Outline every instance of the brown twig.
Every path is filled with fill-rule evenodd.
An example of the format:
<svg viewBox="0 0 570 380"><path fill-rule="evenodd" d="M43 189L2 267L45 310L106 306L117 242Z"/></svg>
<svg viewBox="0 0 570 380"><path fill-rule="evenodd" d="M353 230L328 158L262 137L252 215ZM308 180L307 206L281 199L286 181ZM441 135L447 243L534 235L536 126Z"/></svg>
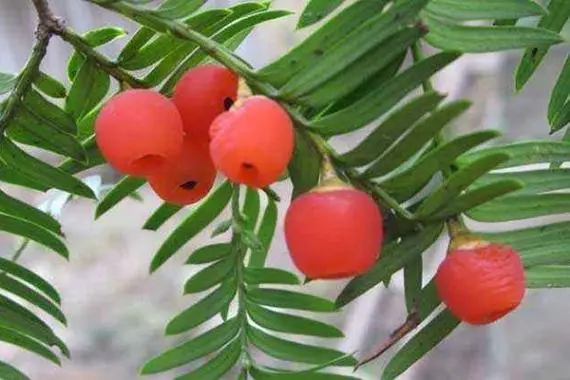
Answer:
<svg viewBox="0 0 570 380"><path fill-rule="evenodd" d="M83 37L77 34L67 27L63 27L62 29L52 31L62 39L74 47L77 51L85 56L89 60L95 64L114 78L120 83L122 87L141 88L148 87L141 81L119 67L118 64L110 60L104 55L93 49Z"/></svg>
<svg viewBox="0 0 570 380"><path fill-rule="evenodd" d="M51 9L47 0L31 0L36 10L38 17L39 21L38 26L38 33L46 34L50 35L54 31L63 28L63 22L61 18L56 17Z"/></svg>
<svg viewBox="0 0 570 380"><path fill-rule="evenodd" d="M392 333L388 338L379 344L376 348L372 350L372 353L367 356L363 359L356 365L355 370L380 356L412 331L421 323L421 319L417 310L417 309L411 312L407 317L404 323L395 330Z"/></svg>
<svg viewBox="0 0 570 380"><path fill-rule="evenodd" d="M82 54L89 60L120 82L122 86L128 85L130 87L137 88L146 87L142 82L125 71L119 68L117 64L92 48L86 40L66 26L62 19L56 16L51 9L47 0L31 0L35 7L38 15L39 21L37 34L38 38L43 37L48 38L52 35L56 35L74 47L78 52Z"/></svg>
<svg viewBox="0 0 570 380"><path fill-rule="evenodd" d="M56 18L50 10L46 0L32 0L37 12L39 21L36 32L36 41L33 47L32 52L28 61L17 78L16 83L10 95L7 100L3 111L0 115L0 132L4 130L12 118L15 114L21 99L31 86L39 70L41 63L47 52L47 46L52 35L51 30L56 24L59 25L60 21Z"/></svg>

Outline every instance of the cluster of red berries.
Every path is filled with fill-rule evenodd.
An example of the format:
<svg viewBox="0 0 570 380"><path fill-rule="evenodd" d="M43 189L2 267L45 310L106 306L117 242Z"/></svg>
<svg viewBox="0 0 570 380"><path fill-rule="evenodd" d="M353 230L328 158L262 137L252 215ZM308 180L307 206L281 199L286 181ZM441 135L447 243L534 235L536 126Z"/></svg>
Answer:
<svg viewBox="0 0 570 380"><path fill-rule="evenodd" d="M260 189L278 180L285 170L294 149L293 125L286 111L277 102L261 96L238 97L239 78L226 68L216 65L204 65L187 72L178 83L171 100L151 90L128 90L112 98L102 109L96 121L96 139L102 154L113 167L126 174L146 177L156 193L167 202L183 205L196 202L210 192L218 170L232 181ZM375 201L366 193L355 189L335 179L329 179L313 190L296 198L288 209L285 220L285 237L292 259L301 272L311 279L332 279L350 277L364 273L378 261L383 239L383 217ZM519 255L509 247L477 241L454 249L441 264L435 278L439 296L453 314L463 321L473 324L491 323L520 305L525 289L524 269Z"/></svg>
<svg viewBox="0 0 570 380"><path fill-rule="evenodd" d="M176 85L172 100L156 92L141 89L124 91L108 101L102 109L96 121L96 140L102 154L111 166L123 173L147 178L153 190L163 199L171 203L182 205L194 203L203 198L212 188L218 170L232 181L253 187L262 188L276 181L284 172L292 154L294 145L294 133L292 123L288 115L277 102L262 96L253 96L237 100L239 79L232 71L221 66L210 64L189 70Z"/></svg>

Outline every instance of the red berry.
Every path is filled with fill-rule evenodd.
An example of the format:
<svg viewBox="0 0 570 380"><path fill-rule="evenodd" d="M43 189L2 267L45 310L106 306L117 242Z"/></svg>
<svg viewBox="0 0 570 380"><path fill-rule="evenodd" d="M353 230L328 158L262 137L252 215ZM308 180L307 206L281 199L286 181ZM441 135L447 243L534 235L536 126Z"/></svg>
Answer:
<svg viewBox="0 0 570 380"><path fill-rule="evenodd" d="M521 302L525 293L525 280L523 264L518 253L509 246L496 244L479 245L474 248L469 247L454 249L440 265L435 278L438 294L440 298L457 318L465 322L476 325L489 324L504 316L516 308Z"/></svg>
<svg viewBox="0 0 570 380"><path fill-rule="evenodd" d="M245 184L252 187L262 188L278 180L285 170L293 152L294 144L294 134L293 125L287 113L278 103L263 96L254 96L245 100L241 106L233 108L217 117L210 128L211 141L210 146L212 158L216 167L232 181Z"/></svg>
<svg viewBox="0 0 570 380"><path fill-rule="evenodd" d="M202 199L209 192L213 185L216 175L216 171L210 157L208 143L202 140L194 140L188 136L185 137L182 152L176 157L167 160L164 166L149 178L149 183L158 196L170 203L181 205L185 205L194 203Z"/></svg>
<svg viewBox="0 0 570 380"><path fill-rule="evenodd" d="M319 188L303 195L294 200L288 210L285 219L285 237L290 254L298 269L311 279L327 279L350 277L363 273L374 265L380 253L383 236L383 221L379 208L367 193L348 187Z"/></svg>
<svg viewBox="0 0 570 380"><path fill-rule="evenodd" d="M148 90L128 90L117 95L110 99L100 111L95 124L96 141L102 154L109 164L122 173L138 176L146 176L157 170L167 158L177 155L181 150L183 138L182 120L179 113L173 103L165 97L155 92Z"/></svg>
<svg viewBox="0 0 570 380"><path fill-rule="evenodd" d="M209 128L214 119L229 108L236 99L238 87L238 76L226 68L215 64L208 64L191 69L185 73L176 86L174 91L172 100L180 111L186 133L194 138L209 139Z"/></svg>

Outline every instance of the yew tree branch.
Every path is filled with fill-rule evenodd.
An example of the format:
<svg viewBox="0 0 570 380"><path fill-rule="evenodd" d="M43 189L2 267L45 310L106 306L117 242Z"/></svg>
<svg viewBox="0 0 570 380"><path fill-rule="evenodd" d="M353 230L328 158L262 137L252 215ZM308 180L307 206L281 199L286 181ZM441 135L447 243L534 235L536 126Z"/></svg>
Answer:
<svg viewBox="0 0 570 380"><path fill-rule="evenodd" d="M54 16L50 9L46 0L31 0L37 11L39 21L36 32L36 41L32 49L32 52L26 64L18 76L14 87L10 95L6 101L5 106L0 116L0 133L5 130L9 122L15 114L18 106L21 99L30 88L39 70L41 63L47 52L47 46L52 35L51 30L54 25L59 24L59 20Z"/></svg>
<svg viewBox="0 0 570 380"><path fill-rule="evenodd" d="M119 67L118 64L110 60L104 55L93 49L85 39L68 28L65 27L60 30L53 32L56 34L62 39L74 47L78 52L82 54L88 59L117 80L122 84L127 84L131 87L136 88L141 88L148 87L141 81Z"/></svg>
<svg viewBox="0 0 570 380"><path fill-rule="evenodd" d="M37 12L39 19L38 35L46 35L48 38L52 35L56 35L74 47L80 53L88 59L117 80L122 84L127 84L131 87L139 88L145 87L144 83L125 71L119 68L117 64L108 59L107 57L93 49L84 38L65 26L64 22L53 13L47 0L32 0Z"/></svg>
<svg viewBox="0 0 570 380"><path fill-rule="evenodd" d="M380 343L377 347L373 349L371 354L360 360L355 369L355 370L364 365L374 360L379 357L384 353L407 335L417 327L422 322L416 310L413 310L408 316L403 324L396 329L392 333L387 339Z"/></svg>
<svg viewBox="0 0 570 380"><path fill-rule="evenodd" d="M274 87L258 78L248 65L229 51L222 45L211 39L189 28L180 22L164 19L145 9L123 2L102 2L94 0L87 0L92 3L121 14L130 19L153 28L161 32L169 33L179 38L194 42L207 54L245 79L249 85L257 92L272 98L276 98L278 93ZM387 193L377 185L359 178L356 172L346 169L342 169L335 165L337 171L342 170L349 180L356 186L372 194L375 199L391 209L402 218L408 220L413 220L413 215L403 207ZM283 104L297 126L305 133L309 133L309 137L323 157L329 158L334 165L336 153L320 136L313 135L306 130L308 123L305 117L289 104Z"/></svg>

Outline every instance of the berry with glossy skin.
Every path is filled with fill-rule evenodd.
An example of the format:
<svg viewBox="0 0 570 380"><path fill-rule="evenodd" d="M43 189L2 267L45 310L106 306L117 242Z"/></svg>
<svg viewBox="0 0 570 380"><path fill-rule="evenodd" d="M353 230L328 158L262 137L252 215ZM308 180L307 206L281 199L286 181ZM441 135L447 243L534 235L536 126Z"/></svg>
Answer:
<svg viewBox="0 0 570 380"><path fill-rule="evenodd" d="M210 148L213 161L217 168L232 181L257 188L262 188L278 180L285 170L293 152L294 144L294 134L293 125L287 113L277 102L262 96L252 96L244 101L240 106L233 108L217 117L210 128L211 143Z"/></svg>
<svg viewBox="0 0 570 380"><path fill-rule="evenodd" d="M225 67L214 64L208 64L191 69L184 74L176 86L172 98L182 117L186 133L194 138L209 139L209 128L214 119L219 115L231 107L237 96L238 86L238 76Z"/></svg>
<svg viewBox="0 0 570 380"><path fill-rule="evenodd" d="M184 140L184 144L181 154L166 161L162 168L149 178L149 184L158 196L167 202L179 205L186 205L194 203L202 199L210 190L214 183L216 175L216 171L210 157L208 143L202 140L195 140L188 136Z"/></svg>
<svg viewBox="0 0 570 380"><path fill-rule="evenodd" d="M179 112L169 99L155 92L148 90L128 90L113 97L103 106L95 122L95 132L97 144L102 154L109 164L122 173L137 176L147 176L158 170L165 160L180 153L182 147L183 135L182 121Z"/></svg>
<svg viewBox="0 0 570 380"><path fill-rule="evenodd" d="M515 309L521 302L525 293L525 283L524 268L519 254L509 246L504 245L483 243L474 247L466 246L453 250L439 266L435 279L439 297L456 317L465 322L476 325L488 324L497 320Z"/></svg>
<svg viewBox="0 0 570 380"><path fill-rule="evenodd" d="M319 188L295 198L288 210L285 219L285 237L290 254L297 268L311 279L330 279L350 277L363 273L374 265L380 253L383 236L383 222L381 214L373 199L367 194L353 188L335 186Z"/></svg>

